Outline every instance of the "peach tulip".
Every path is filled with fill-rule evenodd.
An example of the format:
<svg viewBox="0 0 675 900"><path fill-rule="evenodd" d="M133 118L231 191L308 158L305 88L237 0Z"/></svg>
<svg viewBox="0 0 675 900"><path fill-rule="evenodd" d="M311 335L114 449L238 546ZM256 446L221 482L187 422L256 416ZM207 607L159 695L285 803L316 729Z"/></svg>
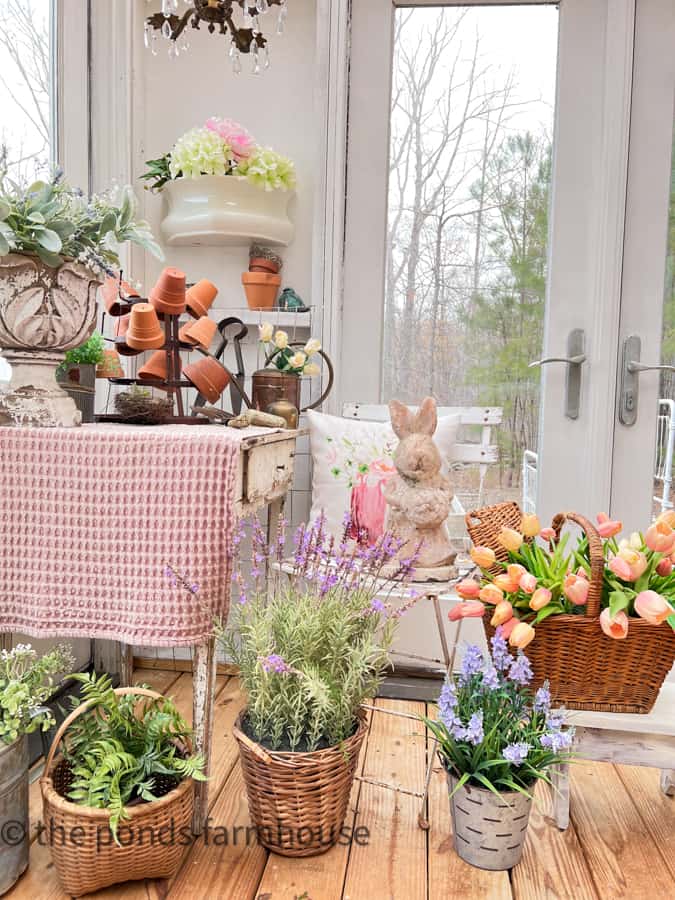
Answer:
<svg viewBox="0 0 675 900"><path fill-rule="evenodd" d="M524 566L516 563L511 564L507 565L506 572L509 577L517 584L524 573L525 574L527 571Z"/></svg>
<svg viewBox="0 0 675 900"><path fill-rule="evenodd" d="M671 557L665 557L657 564L656 571L659 576L664 577L670 575L673 569L673 563Z"/></svg>
<svg viewBox="0 0 675 900"><path fill-rule="evenodd" d="M675 531L667 524L658 520L648 528L645 534L645 544L651 551L667 554L671 553L675 547Z"/></svg>
<svg viewBox="0 0 675 900"><path fill-rule="evenodd" d="M452 622L469 617L482 617L485 610L484 604L477 600L464 600L458 603L452 608L448 614L448 619Z"/></svg>
<svg viewBox="0 0 675 900"><path fill-rule="evenodd" d="M665 621L675 610L664 597L652 590L647 590L638 594L634 602L635 613L651 624L658 625Z"/></svg>
<svg viewBox="0 0 675 900"><path fill-rule="evenodd" d="M621 532L623 525L621 521L609 519L606 513L599 513L596 518L598 523L597 528L598 532L602 538L609 538L613 537Z"/></svg>
<svg viewBox="0 0 675 900"><path fill-rule="evenodd" d="M470 551L470 555L474 563L478 566L484 569L488 569L495 563L496 557L494 551L490 548L482 546L473 546Z"/></svg>
<svg viewBox="0 0 675 900"><path fill-rule="evenodd" d="M662 522L674 529L675 529L675 509L670 509L663 512L658 516L657 521Z"/></svg>
<svg viewBox="0 0 675 900"><path fill-rule="evenodd" d="M473 579L468 578L459 582L456 586L456 591L462 599L474 599L478 597L480 590L480 586L478 582Z"/></svg>
<svg viewBox="0 0 675 900"><path fill-rule="evenodd" d="M527 594L531 594L535 591L537 584L537 578L532 574L527 572L522 575L518 585L522 591Z"/></svg>
<svg viewBox="0 0 675 900"><path fill-rule="evenodd" d="M513 607L509 601L504 600L499 602L495 608L494 613L491 619L490 624L495 627L502 625L513 617Z"/></svg>
<svg viewBox="0 0 675 900"><path fill-rule="evenodd" d="M506 640L508 640L512 632L515 628L520 623L519 619L515 615L497 628L497 632Z"/></svg>
<svg viewBox="0 0 675 900"><path fill-rule="evenodd" d="M532 610L537 611L548 605L552 597L552 593L548 588L540 587L533 593L528 605Z"/></svg>
<svg viewBox="0 0 675 900"><path fill-rule="evenodd" d="M575 605L583 605L587 602L587 598L590 586L588 580L570 572L564 579L563 590L568 599Z"/></svg>
<svg viewBox="0 0 675 900"><path fill-rule="evenodd" d="M535 629L527 623L523 622L519 622L512 630L509 637L509 642L510 646L520 649L524 649L535 637Z"/></svg>
<svg viewBox="0 0 675 900"><path fill-rule="evenodd" d="M492 583L488 583L481 588L479 595L480 600L491 605L495 605L504 599L503 591L496 585Z"/></svg>
<svg viewBox="0 0 675 900"><path fill-rule="evenodd" d="M539 519L536 513L522 516L521 525L521 531L525 537L535 537L539 534L541 527Z"/></svg>
<svg viewBox="0 0 675 900"><path fill-rule="evenodd" d="M523 544L523 535L514 529L503 527L499 535L498 539L501 545L510 552L517 552Z"/></svg>
<svg viewBox="0 0 675 900"><path fill-rule="evenodd" d="M498 586L502 590L507 593L512 593L518 590L518 581L514 581L505 573L495 576L494 580L494 584Z"/></svg>
<svg viewBox="0 0 675 900"><path fill-rule="evenodd" d="M628 618L624 612L620 611L611 619L609 608L604 608L601 613L599 619L602 630L605 634L615 639L625 639L628 632Z"/></svg>
<svg viewBox="0 0 675 900"><path fill-rule="evenodd" d="M618 577L626 581L632 581L632 573L629 564L620 556L614 556L609 560L608 565L609 569Z"/></svg>
<svg viewBox="0 0 675 900"><path fill-rule="evenodd" d="M618 556L628 564L631 573L630 580L635 581L643 574L647 567L648 563L647 559L644 553L638 550L634 549L630 545L620 548Z"/></svg>

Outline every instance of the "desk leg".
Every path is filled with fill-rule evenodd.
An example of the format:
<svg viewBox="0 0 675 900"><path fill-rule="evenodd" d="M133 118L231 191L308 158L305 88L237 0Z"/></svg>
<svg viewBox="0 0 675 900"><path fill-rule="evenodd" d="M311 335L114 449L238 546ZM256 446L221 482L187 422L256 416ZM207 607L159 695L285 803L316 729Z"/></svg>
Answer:
<svg viewBox="0 0 675 900"><path fill-rule="evenodd" d="M93 656L94 668L96 672L106 672L119 680L119 686L127 686L132 684L133 676L133 648L129 645L114 641L93 639Z"/></svg>
<svg viewBox="0 0 675 900"><path fill-rule="evenodd" d="M211 759L216 668L215 638L210 638L206 643L200 644L195 649L193 696L193 723L195 746L195 751L203 753L205 758L205 775L211 776ZM208 781L195 781L195 787L193 821L192 827L194 835L202 834L208 814L208 797L209 785Z"/></svg>
<svg viewBox="0 0 675 900"><path fill-rule="evenodd" d="M268 545L271 546L276 540L279 530L279 520L283 513L285 505L286 495L282 496L273 500L268 504L267 519L267 535Z"/></svg>
<svg viewBox="0 0 675 900"><path fill-rule="evenodd" d="M675 769L668 770L662 770L660 776L660 787L662 792L667 796L675 796Z"/></svg>
<svg viewBox="0 0 675 900"><path fill-rule="evenodd" d="M564 763L557 766L551 767L550 774L552 784L551 791L552 800L551 813L557 827L561 830L567 829L569 822L570 788L569 787L569 763Z"/></svg>

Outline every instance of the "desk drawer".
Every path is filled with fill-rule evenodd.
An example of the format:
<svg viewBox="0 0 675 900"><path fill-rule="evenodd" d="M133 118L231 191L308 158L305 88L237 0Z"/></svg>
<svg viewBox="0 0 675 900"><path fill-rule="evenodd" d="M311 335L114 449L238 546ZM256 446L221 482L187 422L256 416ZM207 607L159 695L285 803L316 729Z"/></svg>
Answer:
<svg viewBox="0 0 675 900"><path fill-rule="evenodd" d="M243 483L243 498L246 503L256 505L272 500L284 495L292 486L294 471L295 440L291 440L251 447L246 453L244 462Z"/></svg>

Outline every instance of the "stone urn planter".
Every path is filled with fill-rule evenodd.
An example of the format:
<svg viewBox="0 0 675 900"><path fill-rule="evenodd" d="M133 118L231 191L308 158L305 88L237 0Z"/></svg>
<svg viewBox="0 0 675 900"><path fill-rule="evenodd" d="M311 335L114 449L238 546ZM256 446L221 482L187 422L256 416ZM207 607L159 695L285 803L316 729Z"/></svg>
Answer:
<svg viewBox="0 0 675 900"><path fill-rule="evenodd" d="M252 184L245 177L205 175L199 178L180 178L167 182L162 191L166 199L167 213L161 224L161 230L165 243L170 246L193 245L246 245L252 240L274 245L288 245L294 237L294 227L288 215L288 205L294 191L266 191Z"/></svg>
<svg viewBox="0 0 675 900"><path fill-rule="evenodd" d="M0 895L6 893L27 868L29 859L29 791L28 770L29 766L28 743L26 737L23 735L11 744L7 745L0 740Z"/></svg>
<svg viewBox="0 0 675 900"><path fill-rule="evenodd" d="M8 392L0 396L0 424L14 426L75 426L81 424L81 415L72 399L56 382L55 371L64 360L66 351L79 346L92 334L95 325L99 279L91 270L74 261L67 261L57 268L46 266L37 256L10 254L0 258L0 346L4 357L12 366L12 376Z"/></svg>

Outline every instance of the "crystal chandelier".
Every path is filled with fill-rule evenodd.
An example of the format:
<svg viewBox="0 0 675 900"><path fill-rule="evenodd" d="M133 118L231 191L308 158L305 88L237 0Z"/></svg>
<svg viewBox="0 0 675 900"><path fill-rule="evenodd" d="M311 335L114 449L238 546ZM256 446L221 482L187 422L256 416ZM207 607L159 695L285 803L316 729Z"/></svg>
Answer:
<svg viewBox="0 0 675 900"><path fill-rule="evenodd" d="M183 0L186 9L179 10L179 0L162 0L161 11L146 17L144 25L144 45L155 55L159 52L160 36L168 43L168 53L171 59L178 57L181 51L188 51L187 25L198 30L203 22L212 35L216 30L230 39L229 55L235 75L242 71L241 54L250 54L252 61L252 74L259 74L261 66L269 68L269 51L267 38L263 35L259 18L267 13L273 5L279 8L276 30L278 34L283 33L287 12L287 0ZM238 24L235 20L235 14L241 20Z"/></svg>

